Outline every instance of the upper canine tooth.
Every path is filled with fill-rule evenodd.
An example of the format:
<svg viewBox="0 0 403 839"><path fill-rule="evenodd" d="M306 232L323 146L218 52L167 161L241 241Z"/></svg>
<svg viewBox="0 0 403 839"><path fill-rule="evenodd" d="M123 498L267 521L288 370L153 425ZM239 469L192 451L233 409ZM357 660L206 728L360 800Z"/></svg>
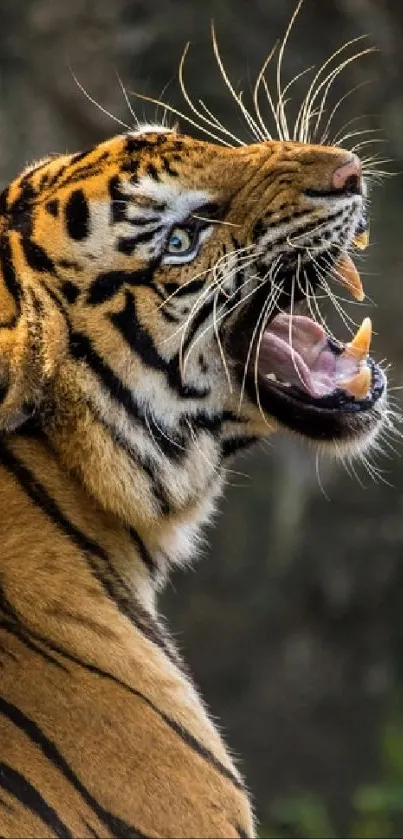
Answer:
<svg viewBox="0 0 403 839"><path fill-rule="evenodd" d="M365 365L358 373L348 380L344 381L338 382L338 386L349 393L357 399L362 399L366 397L370 389L371 383L371 371L369 367Z"/></svg>
<svg viewBox="0 0 403 839"><path fill-rule="evenodd" d="M372 335L372 325L370 317L366 317L363 321L352 341L347 344L345 352L349 355L353 355L358 360L362 360L366 358L369 352Z"/></svg>
<svg viewBox="0 0 403 839"><path fill-rule="evenodd" d="M353 244L360 250L364 250L368 247L369 243L369 231L365 230L354 237Z"/></svg>
<svg viewBox="0 0 403 839"><path fill-rule="evenodd" d="M347 254L343 254L336 264L335 269L340 280L343 286L349 290L352 295L357 301L362 302L365 296L361 280L358 272L351 257Z"/></svg>

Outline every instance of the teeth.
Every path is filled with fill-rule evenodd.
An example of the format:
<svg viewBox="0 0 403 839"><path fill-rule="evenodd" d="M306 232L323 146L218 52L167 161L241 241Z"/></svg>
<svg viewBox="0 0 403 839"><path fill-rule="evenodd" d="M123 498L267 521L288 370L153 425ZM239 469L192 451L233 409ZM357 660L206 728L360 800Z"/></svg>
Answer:
<svg viewBox="0 0 403 839"><path fill-rule="evenodd" d="M348 380L344 381L338 383L338 386L349 393L357 399L362 399L366 397L370 389L371 383L371 372L368 366L363 367L357 374Z"/></svg>
<svg viewBox="0 0 403 839"><path fill-rule="evenodd" d="M351 258L348 254L344 254L338 262L336 263L335 268L344 287L348 289L354 298L358 301L363 301L365 296L361 280L358 272Z"/></svg>
<svg viewBox="0 0 403 839"><path fill-rule="evenodd" d="M360 250L364 250L368 247L369 243L369 232L370 231L366 230L361 233L355 236L353 240L354 245Z"/></svg>
<svg viewBox="0 0 403 839"><path fill-rule="evenodd" d="M370 317L366 317L363 321L352 341L347 344L344 352L360 361L365 359L369 352L372 335L372 325Z"/></svg>
<svg viewBox="0 0 403 839"><path fill-rule="evenodd" d="M266 379L276 382L280 384L284 387L290 387L292 386L290 382L279 380L274 372L270 372L272 373L266 374Z"/></svg>

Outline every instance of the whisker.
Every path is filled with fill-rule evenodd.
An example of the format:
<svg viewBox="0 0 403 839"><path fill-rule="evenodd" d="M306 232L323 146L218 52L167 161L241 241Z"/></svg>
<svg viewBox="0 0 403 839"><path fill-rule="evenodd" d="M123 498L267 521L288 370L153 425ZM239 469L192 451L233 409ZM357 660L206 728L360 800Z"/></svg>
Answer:
<svg viewBox="0 0 403 839"><path fill-rule="evenodd" d="M342 62L325 77L320 83L311 100L310 107L310 113L311 113L313 105L319 94L322 89L324 91L322 96L318 114L313 132L314 137L317 135L330 90L335 80L346 67L354 61L374 52L373 46L359 52L354 54Z"/></svg>
<svg viewBox="0 0 403 839"><path fill-rule="evenodd" d="M319 142L324 145L327 141L331 124L337 112L343 103L351 96L364 86L370 84L372 81L367 79L353 86L348 92L341 96L332 109L324 128ZM354 118L343 125L338 133L345 130L351 123L363 118L363 114ZM337 145L337 141L335 138L330 141L330 145Z"/></svg>
<svg viewBox="0 0 403 839"><path fill-rule="evenodd" d="M194 351L195 347L203 338L211 328L213 324L209 323L202 332L197 335L189 348L183 364L183 373L184 373L186 365L192 352ZM257 291L258 286L257 286L243 298L237 301L233 306L226 310L217 318L216 323L219 323L233 311L241 305ZM183 333L181 345L181 351L183 351L183 343L185 339L187 328L190 324L190 318L188 318L186 329ZM253 276L245 281L242 287L243 288L257 277ZM196 311L193 316L194 318Z"/></svg>
<svg viewBox="0 0 403 839"><path fill-rule="evenodd" d="M364 135L365 134L373 134L383 132L383 129L368 128L366 129L362 129L355 131L350 132L341 137L337 140L337 144L342 146L349 140L355 137ZM380 141L386 141L382 138L379 138Z"/></svg>
<svg viewBox="0 0 403 839"><path fill-rule="evenodd" d="M260 394L258 363L261 345L268 320L272 312L281 293L282 289L280 289L276 297L272 296L267 302L262 313L262 318L259 317L257 327L260 320L260 331L256 349L254 368L254 382L257 405L262 418L266 426L271 430L271 426L267 419L261 403ZM254 336L253 334L250 344L250 348L253 347ZM246 382L247 369L245 364L245 369L244 382ZM240 402L239 409L240 411L241 404Z"/></svg>
<svg viewBox="0 0 403 839"><path fill-rule="evenodd" d="M182 289L194 282L194 280L201 278L213 270L212 266L192 276L186 282L181 284L178 289L176 289L172 292L159 304L158 309L162 308L176 296L177 294L182 293ZM255 245L250 245L228 253L223 254L214 266L217 267L223 262L224 262L233 256L239 257L240 264L242 265L244 259L249 259L249 254L242 254L243 251L251 250ZM169 337L175 337L175 335Z"/></svg>
<svg viewBox="0 0 403 839"><path fill-rule="evenodd" d="M214 297L213 314L213 318L214 332L220 355L227 380L229 391L232 394L233 391L232 382L221 339L218 326L217 317L217 303L218 299L219 289L217 289Z"/></svg>
<svg viewBox="0 0 403 839"><path fill-rule="evenodd" d="M277 64L276 80L277 88L278 103L277 107L279 122L281 129L280 139L285 140L289 140L290 138L284 100L284 93L282 90L281 78L284 53L292 28L302 6L303 0L299 0L290 20L283 39L279 49Z"/></svg>
<svg viewBox="0 0 403 839"><path fill-rule="evenodd" d="M331 55L321 66L315 75L310 85L298 112L295 127L295 136L300 142L308 142L309 120L309 114L312 110L313 103L320 88L315 91L315 87L318 83L326 69L340 54L354 44L361 40L367 36L360 36L346 42L335 51Z"/></svg>
<svg viewBox="0 0 403 839"><path fill-rule="evenodd" d="M375 49L371 47L352 55L331 71L329 73L319 84L311 100L308 113L308 125L311 118L312 108L321 91L323 90L321 101L319 108L319 114L317 118L313 132L313 137L317 134L330 90L336 79L346 68L350 64L366 55L371 54Z"/></svg>
<svg viewBox="0 0 403 839"><path fill-rule="evenodd" d="M105 108L91 96L78 79L73 70L70 64L69 69L73 79L77 86L87 99L89 101L104 114L121 126L130 131L131 131L133 127L129 125L113 114Z"/></svg>
<svg viewBox="0 0 403 839"><path fill-rule="evenodd" d="M119 73L115 71L121 89L127 106L130 113L133 118L134 122L134 126L139 127L139 121L134 111L129 98L125 87Z"/></svg>
<svg viewBox="0 0 403 839"><path fill-rule="evenodd" d="M218 127L219 131L224 135L235 141L239 145L244 145L242 141L231 132L220 124L218 122L216 118L207 117L195 106L188 93L184 79L184 67L186 58L190 44L188 42L182 55L179 66L179 81L182 94L186 102L189 106L191 110L197 117L199 119L214 129Z"/></svg>
<svg viewBox="0 0 403 839"><path fill-rule="evenodd" d="M256 115L264 137L271 140L272 136L265 123L262 116L259 103L259 91L262 80L267 67L275 53L278 44L276 43L266 58L257 76L253 91L253 101ZM271 103L271 107L272 113L275 119L275 110L273 101Z"/></svg>
<svg viewBox="0 0 403 839"><path fill-rule="evenodd" d="M170 113L171 113L183 120L197 129L197 130L226 147L233 148L232 144L226 141L220 136L208 129L205 125L198 123L189 116L170 105L160 100L137 92L138 91L130 90L129 93L137 98L163 108Z"/></svg>
<svg viewBox="0 0 403 839"><path fill-rule="evenodd" d="M240 97L236 92L225 69L218 46L214 25L212 23L211 31L214 55L219 69L225 84L227 87L231 95L237 104L249 127L253 126L254 128L253 132L255 137L259 139L259 126L255 121L245 106ZM242 142L241 145L245 145Z"/></svg>
<svg viewBox="0 0 403 839"><path fill-rule="evenodd" d="M272 292L258 318L251 336L244 366L243 375L238 406L238 412L240 412L244 396L247 375L257 331L261 322L266 326L267 320L277 301L280 296L282 289L275 293L277 289L274 285L274 281L282 258L278 258L276 262L272 265L263 279L263 284L268 281L272 281ZM258 360L263 333L262 331L256 349L256 357ZM257 380L256 367L256 358L255 361L255 389Z"/></svg>

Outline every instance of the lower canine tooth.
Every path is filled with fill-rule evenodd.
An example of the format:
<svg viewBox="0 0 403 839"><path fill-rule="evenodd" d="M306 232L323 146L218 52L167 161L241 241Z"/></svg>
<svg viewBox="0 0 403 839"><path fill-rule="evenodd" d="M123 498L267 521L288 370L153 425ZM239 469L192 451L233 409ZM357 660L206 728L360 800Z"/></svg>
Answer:
<svg viewBox="0 0 403 839"><path fill-rule="evenodd" d="M362 302L365 296L361 280L358 272L351 258L348 254L343 254L339 261L335 265L335 270L339 279L342 284L352 295L357 301Z"/></svg>
<svg viewBox="0 0 403 839"><path fill-rule="evenodd" d="M266 378L273 381L277 381L277 378L275 373L270 373L268 374L267 374Z"/></svg>
<svg viewBox="0 0 403 839"><path fill-rule="evenodd" d="M358 399L362 399L366 397L370 389L371 383L371 371L369 367L365 366L353 377L347 380L338 382L338 386Z"/></svg>
<svg viewBox="0 0 403 839"><path fill-rule="evenodd" d="M363 321L352 341L348 343L344 352L349 356L353 356L358 360L364 360L368 355L370 347L372 334L372 325L370 317L366 317Z"/></svg>

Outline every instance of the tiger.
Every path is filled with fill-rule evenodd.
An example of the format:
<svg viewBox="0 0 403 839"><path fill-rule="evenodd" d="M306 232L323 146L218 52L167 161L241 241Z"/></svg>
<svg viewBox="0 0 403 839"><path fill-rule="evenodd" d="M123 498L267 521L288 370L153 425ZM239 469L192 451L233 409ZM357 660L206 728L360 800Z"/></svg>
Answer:
<svg viewBox="0 0 403 839"><path fill-rule="evenodd" d="M252 800L241 772L207 710L158 609L157 598L172 568L188 563L199 548L201 530L214 514L232 456L282 429L330 452L359 453L373 445L388 420L387 376L370 354L371 323L368 317L347 344L331 335L306 307L336 282L360 301L364 290L350 252L367 237L367 189L360 158L341 147L284 139L262 139L235 147L158 125L144 125L124 132L80 153L51 155L25 168L0 194L0 835L6 837L252 837L257 834Z"/></svg>

